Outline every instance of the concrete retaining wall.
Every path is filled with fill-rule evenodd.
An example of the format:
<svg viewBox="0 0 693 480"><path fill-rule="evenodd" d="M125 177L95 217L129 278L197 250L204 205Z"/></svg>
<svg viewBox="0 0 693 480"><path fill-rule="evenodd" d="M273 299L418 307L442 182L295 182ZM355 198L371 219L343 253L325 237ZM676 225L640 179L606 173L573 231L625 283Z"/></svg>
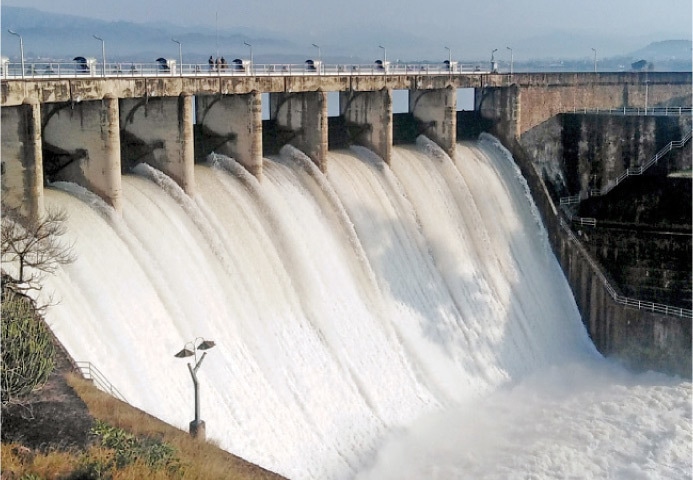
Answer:
<svg viewBox="0 0 693 480"><path fill-rule="evenodd" d="M561 219L547 187L530 156L517 139L500 131L494 132L509 149L527 181L548 232L550 242L574 294L576 302L586 328L595 345L603 355L615 358L632 368L639 370L655 370L691 378L691 319L664 315L622 305L613 299L601 278L605 275L593 265L586 250L561 226Z"/></svg>

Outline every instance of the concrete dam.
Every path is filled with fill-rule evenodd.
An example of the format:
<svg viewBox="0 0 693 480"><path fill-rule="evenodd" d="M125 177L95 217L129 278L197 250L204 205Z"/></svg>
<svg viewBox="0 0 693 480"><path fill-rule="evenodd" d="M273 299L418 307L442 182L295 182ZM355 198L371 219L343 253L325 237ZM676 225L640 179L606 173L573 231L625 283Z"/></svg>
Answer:
<svg viewBox="0 0 693 480"><path fill-rule="evenodd" d="M469 74L433 76L377 76L361 78L63 79L3 82L3 198L29 218L54 205L70 212L69 235L79 246L79 260L48 281L61 298L48 322L75 359L93 361L133 404L185 429L192 409L188 371L173 355L187 341L200 336L217 342L203 369L203 410L208 436L228 450L290 478L398 478L402 473L393 463L423 478L437 471L500 479L519 457L535 476L573 468L604 476L626 467L649 472L646 462L624 464L606 452L614 440L638 431L655 444L618 444L626 458L645 458L659 440L671 446L673 458L689 458L677 415L663 416L686 407L690 384L669 376L628 376L596 352L642 368L686 375L690 370L690 310L685 305L664 314L618 301L632 293L608 291L615 283L586 243L596 234L576 220L598 214L596 205L563 211L559 200L603 185L624 163L608 168L584 159L580 139L601 116L578 128L579 120L609 108L681 107L683 114L624 128L626 116L612 116L609 138L630 138L619 151L642 149L635 162L645 162L668 141L681 140L689 130L691 74L643 74ZM392 112L392 89L410 90L409 112L402 124ZM456 111L456 88L475 88L475 112ZM340 119L326 118L325 93L340 91ZM677 172L691 163L683 146L672 151ZM270 93L270 121L261 121L261 94ZM674 437L663 439L647 428L665 424ZM396 143L403 123L416 143ZM683 459L668 466L664 476L689 468ZM513 441L513 431L534 432L531 442ZM575 174L552 176L551 161ZM468 454L459 456L446 445L450 439ZM557 413L551 422L540 414L548 409Z"/></svg>

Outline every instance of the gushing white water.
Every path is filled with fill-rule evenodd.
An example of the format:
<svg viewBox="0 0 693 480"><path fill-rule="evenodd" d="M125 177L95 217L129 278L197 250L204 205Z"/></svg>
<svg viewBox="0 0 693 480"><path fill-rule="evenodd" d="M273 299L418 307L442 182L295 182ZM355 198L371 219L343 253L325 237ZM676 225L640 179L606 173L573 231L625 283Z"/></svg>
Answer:
<svg viewBox="0 0 693 480"><path fill-rule="evenodd" d="M216 340L200 371L202 410L209 437L231 452L292 479L405 478L562 478L580 471L625 479L621 472L639 472L646 478L672 478L690 468L690 416L682 406L690 397L690 385L664 376L633 377L609 365L596 354L584 331L574 303L516 167L492 139L460 145L457 157L452 160L423 137L417 146L395 148L391 168L362 148L330 153L326 177L299 152L286 146L279 159L266 160L264 178L259 182L231 159L219 157L195 169L198 195L189 199L170 179L143 164L124 180L124 211L121 219L92 194L72 185L60 184L47 192L47 203L64 207L70 213L68 241L75 241L78 260L49 281L60 303L49 311L50 325L75 359L93 362L133 405L185 430L193 415L193 391L187 367L172 355L197 336ZM632 442L618 437L630 427L645 440Z"/></svg>

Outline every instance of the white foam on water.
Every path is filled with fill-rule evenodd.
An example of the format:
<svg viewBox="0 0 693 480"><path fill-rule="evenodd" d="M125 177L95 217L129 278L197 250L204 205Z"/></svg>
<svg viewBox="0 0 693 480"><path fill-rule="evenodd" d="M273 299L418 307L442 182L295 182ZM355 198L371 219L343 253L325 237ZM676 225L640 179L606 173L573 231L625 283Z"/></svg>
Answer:
<svg viewBox="0 0 693 480"><path fill-rule="evenodd" d="M208 437L225 449L291 479L420 478L674 478L690 469L690 410L690 383L660 375L631 375L599 357L587 337L568 286L552 253L525 183L508 154L490 137L476 142L460 144L453 160L423 137L416 146L395 147L390 167L364 148L330 152L325 175L297 150L286 146L277 158L266 159L261 181L250 175L233 159L217 156L194 168L198 194L190 198L164 174L142 164L123 180L123 216L119 217L95 195L71 184L57 184L46 191L46 202L69 212L67 241L75 243L76 262L61 269L44 289L61 302L47 314L50 325L74 359L92 362L133 405L185 430L195 413L192 382L184 361L172 355L198 336L216 341L200 369L201 411Z"/></svg>

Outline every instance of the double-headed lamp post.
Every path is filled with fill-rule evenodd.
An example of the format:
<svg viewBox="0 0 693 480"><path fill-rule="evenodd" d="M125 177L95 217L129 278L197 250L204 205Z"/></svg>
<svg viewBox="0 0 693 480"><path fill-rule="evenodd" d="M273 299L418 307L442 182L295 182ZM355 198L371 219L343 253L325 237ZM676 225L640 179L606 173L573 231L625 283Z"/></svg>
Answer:
<svg viewBox="0 0 693 480"><path fill-rule="evenodd" d="M206 340L202 338L196 338L194 341L186 343L183 349L173 356L179 358L194 357L195 361L194 368L191 363L187 364L193 381L195 400L195 418L189 425L189 431L191 436L204 440L206 432L205 423L200 417L199 384L197 373L207 352L204 352L198 360L197 355L198 350L209 350L215 346L215 342L211 340ZM202 341L196 346L198 339ZM191 346L192 350L187 347Z"/></svg>
<svg viewBox="0 0 693 480"><path fill-rule="evenodd" d="M23 40L21 35L14 31L8 28L8 32L12 35L19 37L20 47L21 69L21 77L24 78L25 74L25 64L24 55Z"/></svg>
<svg viewBox="0 0 693 480"><path fill-rule="evenodd" d="M93 39L94 38L100 41L102 45L102 74L105 78L106 72L106 64L105 45L105 41L100 37L96 35L93 35Z"/></svg>
<svg viewBox="0 0 693 480"><path fill-rule="evenodd" d="M514 65L513 49L507 45L506 50L507 48L510 52L510 75L513 75L513 63Z"/></svg>

